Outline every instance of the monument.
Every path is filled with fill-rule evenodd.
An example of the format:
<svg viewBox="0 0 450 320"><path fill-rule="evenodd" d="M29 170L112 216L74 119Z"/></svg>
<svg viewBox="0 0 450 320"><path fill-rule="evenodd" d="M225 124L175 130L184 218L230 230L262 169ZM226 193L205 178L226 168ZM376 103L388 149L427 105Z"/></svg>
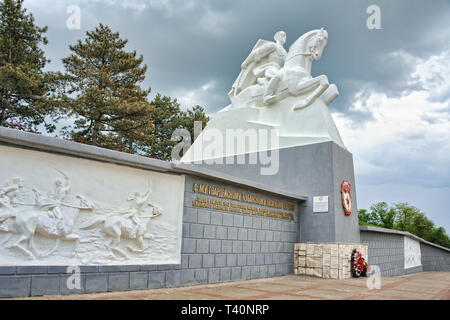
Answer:
<svg viewBox="0 0 450 320"><path fill-rule="evenodd" d="M111 291L156 288L272 277L296 273L338 278L350 276L350 256L353 249L366 253L368 248L360 243L352 154L346 149L327 107L339 94L336 85L330 83L325 75L311 77L312 62L320 59L328 39L328 33L323 28L304 33L285 51L286 34L282 31L276 33L273 41L259 40L244 61L240 72L229 93L231 104L217 113L179 162L167 162L0 127L0 297ZM82 276L79 287L72 287L68 282L75 265Z"/></svg>
<svg viewBox="0 0 450 320"><path fill-rule="evenodd" d="M200 166L268 185L284 190L308 196L306 204L300 207L300 237L302 241L329 242L359 242L359 235L352 154L346 149L328 108L329 104L340 95L335 84L330 84L326 75L311 77L312 62L320 59L328 40L328 32L322 28L310 31L299 37L286 52L283 46L286 40L286 32L280 31L275 34L274 42L259 39L242 64L242 68L228 95L231 103L216 114L180 161L186 163L194 163ZM272 174L261 174L260 166L249 164L252 158L256 158L264 152L279 153L279 163L278 170ZM314 199L322 199L322 210L314 210ZM217 137L225 137L219 147L211 148L211 143L217 144ZM235 144L235 139L242 140ZM244 156L246 163L241 160Z"/></svg>
<svg viewBox="0 0 450 320"><path fill-rule="evenodd" d="M356 195L352 154L346 149L327 107L338 95L337 86L329 83L325 75L311 77L312 62L320 58L329 38L326 30L318 29L306 33L297 39L288 50L283 49L287 34L281 31L276 33L273 41L259 40L242 64L242 68L229 93L231 104L217 113L180 161L168 162L0 127L0 298L161 288L272 277L297 273L337 279L350 278L352 253L357 251L372 264L379 264L382 274L390 275L429 270L449 270L449 250L400 231L358 226Z"/></svg>
<svg viewBox="0 0 450 320"><path fill-rule="evenodd" d="M278 32L275 36L276 43L263 40L259 40L243 63L241 71L228 95L232 103L218 112L208 124L203 135L211 129L220 130L225 135L225 131L232 129L245 130L251 129L275 130L278 140L279 148L292 147L330 141L345 149L343 142L327 107L339 94L336 84L330 85L326 76L322 75L313 78L310 73L313 60L319 60L327 43L328 35L327 31L320 29L308 32L293 43L287 53L283 47L286 37L283 31ZM224 152L213 155L217 157L263 151L265 147L258 143L254 145L248 145L242 150L230 150L229 146L224 145ZM201 148L195 149L202 139L199 139L181 160L185 162L205 160L205 155L200 152Z"/></svg>

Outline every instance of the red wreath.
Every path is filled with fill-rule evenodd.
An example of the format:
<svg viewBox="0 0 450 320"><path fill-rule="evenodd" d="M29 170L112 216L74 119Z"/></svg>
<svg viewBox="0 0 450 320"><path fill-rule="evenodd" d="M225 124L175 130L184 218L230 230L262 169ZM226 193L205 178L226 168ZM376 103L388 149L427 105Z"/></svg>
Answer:
<svg viewBox="0 0 450 320"><path fill-rule="evenodd" d="M354 277L358 277L362 276L365 277L367 273L368 265L367 263L361 254L357 249L354 249L352 253L351 263L351 270Z"/></svg>

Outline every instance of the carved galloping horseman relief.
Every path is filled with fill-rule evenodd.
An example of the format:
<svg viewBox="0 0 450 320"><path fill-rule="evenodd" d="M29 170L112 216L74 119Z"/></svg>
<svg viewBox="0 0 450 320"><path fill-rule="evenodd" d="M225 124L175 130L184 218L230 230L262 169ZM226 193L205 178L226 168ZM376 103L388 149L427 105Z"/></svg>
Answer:
<svg viewBox="0 0 450 320"><path fill-rule="evenodd" d="M53 189L44 195L35 187L26 187L22 178L15 178L0 187L0 250L5 250L13 255L15 251L35 261L44 261L57 253L60 246L64 241L65 253L80 263L89 263L91 259L87 253L92 253L92 248L97 248L99 256L105 249L105 258L120 259L129 259L129 254L140 255L147 253L151 245L144 240L152 241L154 235L149 232L148 227L149 219L161 216L164 212L160 207L150 201L151 192L149 183L149 188L146 193L135 192L125 200L132 205L127 208L114 208L88 200L82 195L72 195L72 189L69 176L62 171L57 170L64 178L55 180ZM44 249L37 248L36 241L45 241ZM121 245L121 239L127 239L127 244ZM70 242L71 249L67 251Z"/></svg>

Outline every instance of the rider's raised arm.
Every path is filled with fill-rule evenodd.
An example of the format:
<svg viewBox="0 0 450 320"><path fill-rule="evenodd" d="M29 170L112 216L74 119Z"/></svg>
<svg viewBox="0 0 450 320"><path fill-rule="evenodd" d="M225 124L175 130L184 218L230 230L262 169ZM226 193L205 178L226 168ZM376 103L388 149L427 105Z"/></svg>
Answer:
<svg viewBox="0 0 450 320"><path fill-rule="evenodd" d="M62 196L63 198L68 195L68 194L71 189L69 182L69 181L68 177L64 177L66 178L65 181L66 181L65 186L66 187L62 188Z"/></svg>
<svg viewBox="0 0 450 320"><path fill-rule="evenodd" d="M35 188L33 188L32 191L34 192L35 196L35 205L40 206L41 206L42 203L41 198L41 193Z"/></svg>
<svg viewBox="0 0 450 320"><path fill-rule="evenodd" d="M150 194L151 193L150 190L145 193L147 194L145 194L141 197L136 199L136 204L139 206L143 204L148 201Z"/></svg>

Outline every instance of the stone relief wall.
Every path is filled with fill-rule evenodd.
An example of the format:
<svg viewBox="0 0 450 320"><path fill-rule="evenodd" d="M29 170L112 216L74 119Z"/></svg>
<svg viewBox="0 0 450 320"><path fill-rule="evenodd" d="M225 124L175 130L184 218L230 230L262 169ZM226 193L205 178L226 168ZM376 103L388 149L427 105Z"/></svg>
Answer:
<svg viewBox="0 0 450 320"><path fill-rule="evenodd" d="M142 170L94 161L22 149L0 146L0 232L0 266L37 265L125 265L180 263L181 257L181 241L184 183L184 177Z"/></svg>
<svg viewBox="0 0 450 320"><path fill-rule="evenodd" d="M404 265L405 269L421 266L422 265L421 260L421 253L420 242L412 239L406 236L404 236Z"/></svg>

